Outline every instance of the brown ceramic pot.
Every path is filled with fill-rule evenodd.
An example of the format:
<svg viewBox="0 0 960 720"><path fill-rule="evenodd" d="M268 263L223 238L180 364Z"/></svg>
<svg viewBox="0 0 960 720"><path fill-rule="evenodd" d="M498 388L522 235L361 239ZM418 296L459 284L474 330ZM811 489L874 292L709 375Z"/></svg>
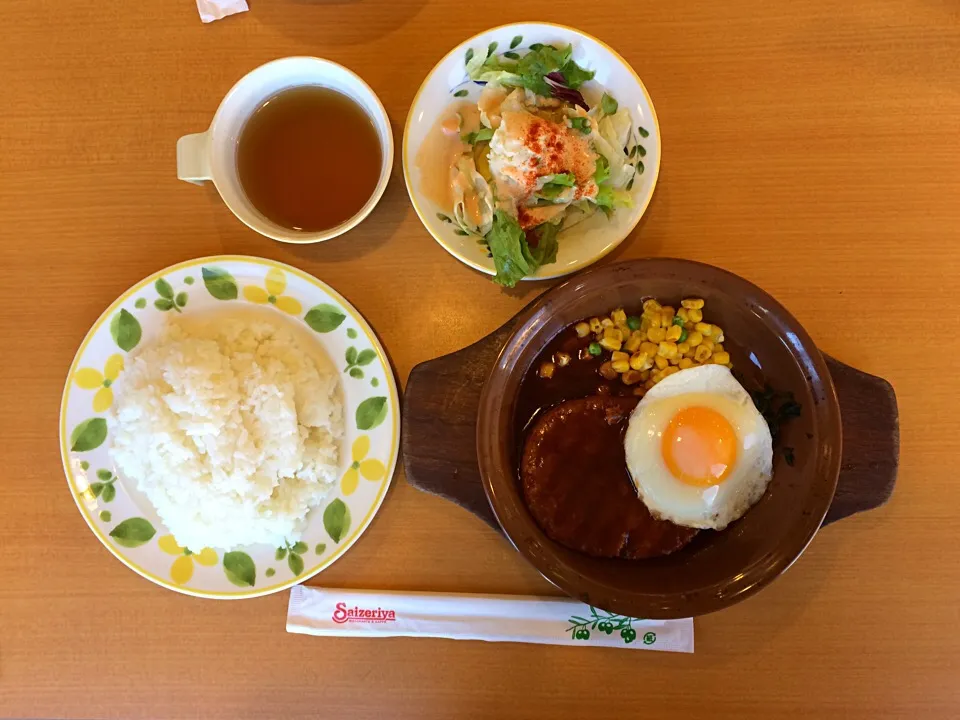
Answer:
<svg viewBox="0 0 960 720"><path fill-rule="evenodd" d="M610 265L583 272L543 295L523 313L500 354L481 395L477 428L477 452L484 489L498 521L513 544L545 577L572 596L603 609L634 617L675 618L700 615L724 608L756 592L782 573L798 558L818 530L835 494L841 458L841 423L837 397L825 361L808 334L792 316L767 293L743 279L712 266L678 259L645 259ZM634 561L589 557L552 542L535 523L524 503L518 477L517 439L519 430L513 422L516 398L522 377L547 342L564 328L584 318L607 314L616 307L638 308L649 297L677 306L682 297L704 297L707 317L725 330L724 346L747 387L768 384L779 391L791 391L802 406L801 416L782 427L779 445L793 448L793 466L775 449L773 478L763 499L742 518L721 532L703 531L686 548L663 558Z"/></svg>

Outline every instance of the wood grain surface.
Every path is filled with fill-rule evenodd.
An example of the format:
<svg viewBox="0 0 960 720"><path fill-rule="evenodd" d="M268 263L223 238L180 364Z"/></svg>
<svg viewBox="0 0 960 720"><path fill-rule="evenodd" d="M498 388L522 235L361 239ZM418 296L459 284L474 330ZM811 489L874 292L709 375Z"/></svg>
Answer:
<svg viewBox="0 0 960 720"><path fill-rule="evenodd" d="M98 3L4 0L0 110L0 431L4 472L0 487L0 716L101 717L717 718L954 718L960 715L960 544L956 542L960 497L955 470L960 450L960 66L960 8L954 0L829 0L632 3L531 0L522 6L501 0L470 5L444 0L251 0L251 12L204 27L191 0ZM656 103L665 147L659 185L643 223L611 259L671 254L721 265L767 289L794 313L826 353L893 382L901 407L901 474L889 504L826 528L792 569L765 591L732 609L697 620L695 655L406 639L387 641L308 638L284 633L286 594L235 603L192 599L156 587L123 567L91 536L66 489L57 450L57 416L64 375L80 339L105 306L133 282L173 262L221 252L254 254L294 264L334 285L366 315L387 346L402 383L416 363L461 348L497 327L547 286L533 283L504 293L451 257L422 229L406 196L399 164L381 205L358 230L321 246L294 248L261 238L235 220L212 190L177 182L173 150L178 135L204 129L230 84L261 62L293 53L325 56L357 70L381 96L398 139L410 101L424 75L450 47L487 26L529 18L573 24L606 40L634 64ZM417 491L398 478L370 530L347 556L313 582L343 587L547 594L553 590L491 529L452 504Z"/></svg>

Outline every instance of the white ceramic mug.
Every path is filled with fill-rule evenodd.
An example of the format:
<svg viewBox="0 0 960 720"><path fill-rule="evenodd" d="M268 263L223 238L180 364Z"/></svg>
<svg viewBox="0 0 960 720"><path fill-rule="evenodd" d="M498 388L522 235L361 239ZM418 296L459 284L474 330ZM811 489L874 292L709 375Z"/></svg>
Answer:
<svg viewBox="0 0 960 720"><path fill-rule="evenodd" d="M236 83L223 99L207 132L182 136L177 143L177 169L179 179L196 184L212 181L226 205L245 225L268 237L289 243L313 243L330 239L351 230L370 213L382 196L389 180L393 159L393 137L388 117L376 94L363 80L351 71L331 61L313 57L287 57L270 62L255 69ZM249 117L270 97L285 89L308 85L323 86L337 91L351 98L362 107L375 126L382 150L382 166L377 186L364 206L351 218L333 228L316 232L304 232L288 229L269 220L250 203L239 181L236 158L236 146L241 131Z"/></svg>

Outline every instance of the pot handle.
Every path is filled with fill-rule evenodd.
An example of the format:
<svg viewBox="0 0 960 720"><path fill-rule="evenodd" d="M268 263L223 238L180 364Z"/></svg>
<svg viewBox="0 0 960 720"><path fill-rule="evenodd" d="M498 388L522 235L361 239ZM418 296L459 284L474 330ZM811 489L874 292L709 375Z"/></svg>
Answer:
<svg viewBox="0 0 960 720"><path fill-rule="evenodd" d="M859 512L876 508L884 504L892 494L898 470L899 458L899 419L895 393L890 383L883 379L858 370L824 354L826 362L834 383L840 407L843 439L842 444L841 465L836 492L823 523L825 525Z"/></svg>
<svg viewBox="0 0 960 720"><path fill-rule="evenodd" d="M476 458L476 423L481 391L491 369L514 324L512 320L481 340L457 352L419 364L412 370L406 386L403 409L402 454L407 481L416 488L450 500L478 517L496 530L500 529L484 492ZM895 484L899 454L899 425L895 392L886 380L860 371L825 355L839 400L843 430L841 470L833 502L824 520L825 525L853 514L878 507L888 500Z"/></svg>

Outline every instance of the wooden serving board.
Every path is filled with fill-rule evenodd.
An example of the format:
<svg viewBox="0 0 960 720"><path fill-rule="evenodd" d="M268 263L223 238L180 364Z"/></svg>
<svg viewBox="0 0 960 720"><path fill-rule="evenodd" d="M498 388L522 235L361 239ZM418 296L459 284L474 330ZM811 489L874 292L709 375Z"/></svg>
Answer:
<svg viewBox="0 0 960 720"><path fill-rule="evenodd" d="M500 530L483 489L476 456L476 425L480 395L495 360L513 328L516 319L512 320L479 341L457 352L419 364L411 371L404 397L401 447L407 481L416 488L448 499L477 516L496 530ZM825 355L838 397L842 417L843 441L841 468L836 494L822 525L883 505L891 496L897 475L899 452L899 420L895 394L891 385L883 379L860 371Z"/></svg>

